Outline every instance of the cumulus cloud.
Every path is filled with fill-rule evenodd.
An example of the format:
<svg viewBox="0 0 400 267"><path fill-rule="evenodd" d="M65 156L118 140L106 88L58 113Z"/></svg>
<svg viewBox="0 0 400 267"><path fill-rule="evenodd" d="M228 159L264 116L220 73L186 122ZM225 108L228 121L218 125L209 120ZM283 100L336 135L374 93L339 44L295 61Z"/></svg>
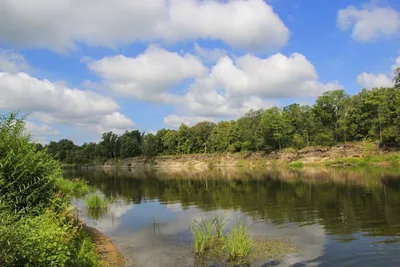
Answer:
<svg viewBox="0 0 400 267"><path fill-rule="evenodd" d="M389 76L385 74L377 74L362 72L364 73L359 74L356 79L357 84L358 84L368 89L380 87L390 87L394 84L391 78L387 77Z"/></svg>
<svg viewBox="0 0 400 267"><path fill-rule="evenodd" d="M348 6L347 8L339 10L337 17L337 23L340 29L344 31L351 30L353 39L363 42L373 41L382 37L391 37L398 33L400 29L400 13L389 7L365 6L367 7L359 9L354 6Z"/></svg>
<svg viewBox="0 0 400 267"><path fill-rule="evenodd" d="M221 58L229 54L229 52L223 49L219 48L213 48L209 49L201 47L198 43L195 43L194 46L194 53L199 57L205 62L214 63L216 62Z"/></svg>
<svg viewBox="0 0 400 267"><path fill-rule="evenodd" d="M102 0L79 0L63 1L43 0L35 1L13 0L1 0L0 19L0 41L21 47L38 48L46 48L61 52L65 52L75 48L78 42L94 46L117 47L122 45L140 41L158 41L177 42L187 40L193 40L198 38L220 40L233 47L253 51L277 49L286 44L289 38L289 32L287 28L270 6L262 0L229 0L224 2L209 0L202 1L198 0L138 0L132 1L118 0L114 1Z"/></svg>
<svg viewBox="0 0 400 267"><path fill-rule="evenodd" d="M0 71L5 72L13 73L24 72L28 71L30 68L29 64L26 61L23 55L16 53L11 50L0 50Z"/></svg>
<svg viewBox="0 0 400 267"><path fill-rule="evenodd" d="M396 58L395 62L391 67L391 72L389 73L379 73L377 74L364 72L360 74L356 77L356 83L363 87L367 89L383 87L391 87L395 84L392 78L394 70L399 67L400 67L400 56Z"/></svg>
<svg viewBox="0 0 400 267"><path fill-rule="evenodd" d="M19 110L25 112L31 112L33 118L38 119L47 125L55 123L74 125L84 127L95 126L102 130L110 128L115 129L125 128L133 126L133 122L118 112L120 107L116 102L109 98L90 91L67 88L63 82L51 82L47 80L40 80L25 73L20 72L15 74L11 73L0 72L0 90L1 94L0 103L0 110ZM48 126L43 126L40 129L28 124L31 130L36 131L46 130Z"/></svg>
<svg viewBox="0 0 400 267"><path fill-rule="evenodd" d="M39 125L34 123L30 121L26 121L25 124L25 131L29 134L30 134L33 141L43 144L47 143L49 137L53 137L58 135L61 133L52 127L52 126L44 124L43 123Z"/></svg>
<svg viewBox="0 0 400 267"><path fill-rule="evenodd" d="M279 104L278 99L296 97L300 98L311 97L315 97L321 94L325 91L341 88L340 84L332 82L324 84L318 81L318 76L314 67L302 54L294 54L290 56L285 56L281 54L276 54L266 58L259 58L252 55L246 55L233 60L229 57L225 57L219 60L209 73L208 77L200 77L190 86L186 94L177 100L176 105L177 112L183 114L189 114L203 117L224 118L234 118L242 115L251 109L256 109L267 108Z"/></svg>
<svg viewBox="0 0 400 267"><path fill-rule="evenodd" d="M103 79L103 83L114 91L132 96L139 100L157 102L164 102L169 96L165 93L181 82L187 79L203 75L207 73L207 69L198 58L190 54L180 55L175 52L170 52L164 49L154 46L150 46L145 52L134 58L129 58L122 55L111 57L107 57L100 60L89 63L88 67Z"/></svg>
<svg viewBox="0 0 400 267"><path fill-rule="evenodd" d="M239 48L257 51L264 50L267 48L275 49L285 45L289 37L289 31L280 19L274 12L272 8L262 0L255 0L245 1L241 0L221 2L208 0L204 1L190 0L183 1L179 0L170 0L169 11L170 19L164 23L160 25L160 32L165 39L171 41L178 41L184 39L208 38L221 40L234 47Z"/></svg>
<svg viewBox="0 0 400 267"><path fill-rule="evenodd" d="M171 114L164 118L165 125L176 127L183 123L191 125L203 120L215 121L219 119L234 118L242 115L250 109L268 108L277 104L277 99L296 97L300 98L315 97L326 91L341 88L339 84L333 82L327 83L319 83L317 73L314 67L304 55L296 53L288 56L278 53L268 57L260 58L250 54L239 57L221 56L214 66L209 69L203 65L199 58L189 54L182 55L151 45L145 52L133 58L122 56L109 57L89 63L88 67L102 78L102 86L142 101L169 104L175 106L177 114ZM176 90L177 86L181 89L177 94ZM184 86L189 81L189 86Z"/></svg>

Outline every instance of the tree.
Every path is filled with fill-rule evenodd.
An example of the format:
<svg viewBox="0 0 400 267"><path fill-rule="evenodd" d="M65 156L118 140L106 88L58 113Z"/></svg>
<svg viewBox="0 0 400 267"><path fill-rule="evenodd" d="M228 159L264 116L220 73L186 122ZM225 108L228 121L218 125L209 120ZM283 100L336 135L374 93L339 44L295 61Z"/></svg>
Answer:
<svg viewBox="0 0 400 267"><path fill-rule="evenodd" d="M194 141L193 148L194 152L198 153L202 153L207 152L207 142L210 137L212 133L212 131L216 125L214 123L205 121L197 124L191 128L191 130L193 134Z"/></svg>
<svg viewBox="0 0 400 267"><path fill-rule="evenodd" d="M344 90L335 90L323 93L323 95L318 98L314 107L314 111L316 118L325 130L332 133L335 141L346 141L347 131L346 124L347 126L348 109L348 105L350 100L349 95L344 92Z"/></svg>
<svg viewBox="0 0 400 267"><path fill-rule="evenodd" d="M151 133L144 135L142 149L144 155L147 156L155 156L159 154L158 148L159 146L159 141L155 135Z"/></svg>
<svg viewBox="0 0 400 267"><path fill-rule="evenodd" d="M256 151L261 149L263 144L261 140L263 139L263 135L260 125L261 118L264 111L262 109L256 110L252 109L248 112L236 122L236 124L239 140L241 144L242 149L248 151Z"/></svg>
<svg viewBox="0 0 400 267"><path fill-rule="evenodd" d="M400 68L396 68L394 72L394 76L393 80L394 84L394 88L399 89L400 89Z"/></svg>
<svg viewBox="0 0 400 267"><path fill-rule="evenodd" d="M141 133L137 130L133 131L125 131L125 132L121 137L121 157L124 158L139 156L141 153L142 137Z"/></svg>
<svg viewBox="0 0 400 267"><path fill-rule="evenodd" d="M278 107L274 107L264 111L261 120L261 124L263 128L266 147L274 149L278 148L280 149L287 143L289 134L292 129L289 122L286 117L283 116L281 111Z"/></svg>

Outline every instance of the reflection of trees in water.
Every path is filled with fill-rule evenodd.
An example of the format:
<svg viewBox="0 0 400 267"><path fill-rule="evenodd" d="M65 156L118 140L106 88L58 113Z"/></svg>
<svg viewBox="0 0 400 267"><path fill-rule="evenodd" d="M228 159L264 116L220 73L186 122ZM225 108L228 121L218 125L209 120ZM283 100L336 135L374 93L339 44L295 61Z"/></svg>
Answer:
<svg viewBox="0 0 400 267"><path fill-rule="evenodd" d="M399 223L400 219L400 176L390 170L376 169L320 169L252 171L225 169L207 172L185 171L167 172L144 170L95 171L81 172L77 171L68 175L76 177L84 177L110 197L120 197L138 204L143 200L156 199L163 203L181 202L183 209L193 205L205 211L211 211L219 208L239 210L247 213L256 218L268 219L276 223L295 222L311 224L319 223L325 226L326 231L333 234L349 234L359 231L364 231L374 235L397 235L400 231Z"/></svg>

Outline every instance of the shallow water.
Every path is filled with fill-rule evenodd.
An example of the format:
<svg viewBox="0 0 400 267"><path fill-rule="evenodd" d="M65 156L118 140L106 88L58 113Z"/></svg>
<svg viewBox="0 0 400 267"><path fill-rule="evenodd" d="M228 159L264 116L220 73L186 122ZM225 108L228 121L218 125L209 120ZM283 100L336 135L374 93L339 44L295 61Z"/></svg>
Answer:
<svg viewBox="0 0 400 267"><path fill-rule="evenodd" d="M256 171L224 168L206 172L193 170L159 171L130 169L116 170L70 170L65 172L66 176L72 178L83 178L105 195L112 198L111 213L104 216L99 220L94 220L87 217L83 200L76 200L75 204L81 208L80 216L89 226L93 226L111 238L127 259L137 266L203 266L196 263L192 254L190 225L193 219L215 214L223 214L230 224L238 220L244 220L250 223L251 234L273 238L283 238L299 246L301 251L293 255L289 255L279 262L256 262L253 266L400 266L400 170L371 168L363 169L307 169L301 170L273 169Z"/></svg>

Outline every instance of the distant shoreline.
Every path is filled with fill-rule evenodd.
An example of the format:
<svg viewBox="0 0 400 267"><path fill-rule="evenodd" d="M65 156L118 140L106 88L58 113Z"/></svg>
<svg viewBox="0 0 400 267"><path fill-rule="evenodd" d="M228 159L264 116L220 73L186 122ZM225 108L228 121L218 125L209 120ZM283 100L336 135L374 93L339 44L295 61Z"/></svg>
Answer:
<svg viewBox="0 0 400 267"><path fill-rule="evenodd" d="M185 168L206 169L216 167L242 167L255 168L260 167L283 166L298 168L306 166L394 166L400 165L400 152L392 151L375 150L371 152L366 151L361 142L353 142L329 147L314 146L316 147L307 147L299 150L293 149L283 149L280 151L265 154L258 152L222 153L212 153L156 156L152 157L141 156L132 158L107 160L103 163L97 163L80 166L72 164L64 164L63 167L102 168L135 168L139 167L144 168L160 168L164 169L173 168Z"/></svg>

